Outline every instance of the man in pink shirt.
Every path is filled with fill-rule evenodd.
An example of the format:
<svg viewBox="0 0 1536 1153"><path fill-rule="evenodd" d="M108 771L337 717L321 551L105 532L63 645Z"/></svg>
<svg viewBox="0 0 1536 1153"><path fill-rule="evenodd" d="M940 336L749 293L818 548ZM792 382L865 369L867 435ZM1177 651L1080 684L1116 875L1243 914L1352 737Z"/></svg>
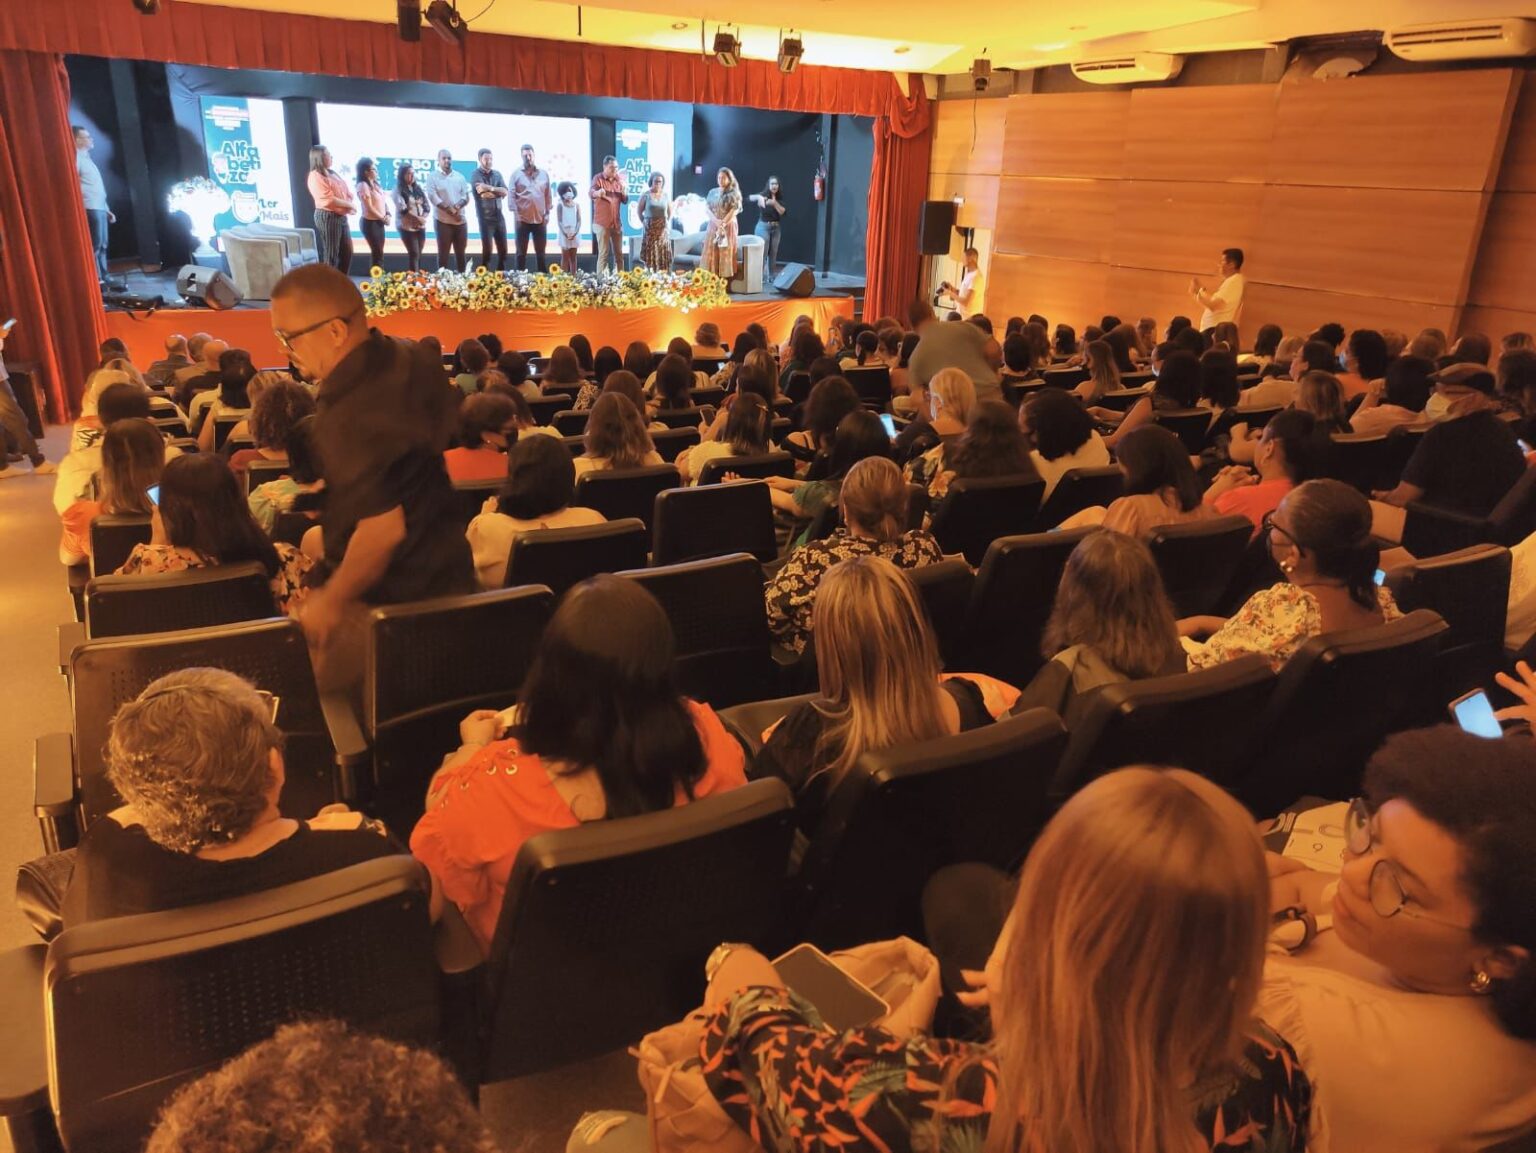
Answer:
<svg viewBox="0 0 1536 1153"><path fill-rule="evenodd" d="M526 259L529 239L533 242L536 271L544 271L549 215L553 207L553 197L549 175L535 165L534 150L532 144L524 144L521 149L522 167L513 174L510 188L516 228L515 240L516 244L517 267L520 271L526 269Z"/></svg>
<svg viewBox="0 0 1536 1153"><path fill-rule="evenodd" d="M590 191L593 204L592 225L597 244L597 269L600 273L607 266L618 272L623 271L622 240L622 207L628 199L623 176L619 172L616 158L610 155L604 158L602 171L593 178Z"/></svg>

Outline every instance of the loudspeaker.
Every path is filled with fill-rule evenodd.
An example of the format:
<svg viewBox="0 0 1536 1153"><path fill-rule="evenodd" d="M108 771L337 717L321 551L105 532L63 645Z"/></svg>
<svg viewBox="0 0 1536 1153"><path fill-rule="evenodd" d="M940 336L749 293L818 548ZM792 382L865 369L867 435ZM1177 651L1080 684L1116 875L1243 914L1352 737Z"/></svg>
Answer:
<svg viewBox="0 0 1536 1153"><path fill-rule="evenodd" d="M815 277L811 268L803 264L787 263L774 280L773 285L776 291L792 297L810 297L815 289Z"/></svg>
<svg viewBox="0 0 1536 1153"><path fill-rule="evenodd" d="M957 206L950 200L924 201L920 225L920 255L944 255L950 252L951 236L957 220Z"/></svg>
<svg viewBox="0 0 1536 1153"><path fill-rule="evenodd" d="M243 294L231 279L221 271L190 264L182 267L177 276L177 291L185 301L193 306L221 310L232 308L243 300Z"/></svg>

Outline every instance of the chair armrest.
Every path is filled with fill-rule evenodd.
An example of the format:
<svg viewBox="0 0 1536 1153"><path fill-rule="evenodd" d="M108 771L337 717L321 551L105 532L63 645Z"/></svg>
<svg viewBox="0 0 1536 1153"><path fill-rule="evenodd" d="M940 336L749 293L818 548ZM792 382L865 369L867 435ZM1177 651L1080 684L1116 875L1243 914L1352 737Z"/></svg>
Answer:
<svg viewBox="0 0 1536 1153"><path fill-rule="evenodd" d="M86 563L68 566L66 572L67 588L71 596L74 614L77 621L83 621L84 607L84 592L91 577L90 564Z"/></svg>
<svg viewBox="0 0 1536 1153"><path fill-rule="evenodd" d="M1460 550L1482 542L1490 535L1487 519L1418 502L1407 504L1401 544L1408 552L1420 559Z"/></svg>
<svg viewBox="0 0 1536 1153"><path fill-rule="evenodd" d="M74 651L85 643L87 639L85 624L79 621L64 622L58 626L58 657L60 673L67 676L69 672L71 661Z"/></svg>
<svg viewBox="0 0 1536 1153"><path fill-rule="evenodd" d="M320 696L321 708L335 752L339 775L342 798L350 804L356 804L362 796L364 780L371 774L371 751L359 717L350 696L343 692L323 692Z"/></svg>
<svg viewBox="0 0 1536 1153"><path fill-rule="evenodd" d="M27 1146L16 1140L17 1147L47 1148L59 1146L44 1144L46 1133L54 1137L48 1090L48 1072L43 977L46 946L31 944L0 952L0 997L4 998L1 1016L7 1023L7 1042L0 1054L0 1114L13 1138L33 1137L37 1143Z"/></svg>
<svg viewBox="0 0 1536 1153"><path fill-rule="evenodd" d="M37 738L35 745L34 774L34 811L40 824L45 853L52 853L76 846L79 839L73 760L73 739L70 733L50 733Z"/></svg>

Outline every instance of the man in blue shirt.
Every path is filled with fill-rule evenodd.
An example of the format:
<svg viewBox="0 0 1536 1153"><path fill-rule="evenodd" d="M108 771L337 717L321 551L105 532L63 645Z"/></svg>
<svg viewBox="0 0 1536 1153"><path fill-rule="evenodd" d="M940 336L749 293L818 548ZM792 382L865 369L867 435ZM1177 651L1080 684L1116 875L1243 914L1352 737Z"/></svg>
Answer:
<svg viewBox="0 0 1536 1153"><path fill-rule="evenodd" d="M109 208L102 173L89 155L94 146L94 140L89 130L76 124L73 129L80 191L87 218L100 281L104 283L108 280L107 260L108 226L117 220Z"/></svg>

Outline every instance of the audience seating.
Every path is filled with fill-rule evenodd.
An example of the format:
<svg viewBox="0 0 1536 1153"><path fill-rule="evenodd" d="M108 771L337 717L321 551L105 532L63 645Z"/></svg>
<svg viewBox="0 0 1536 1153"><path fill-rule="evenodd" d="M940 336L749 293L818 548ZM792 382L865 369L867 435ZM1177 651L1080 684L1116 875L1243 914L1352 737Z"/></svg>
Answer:
<svg viewBox="0 0 1536 1153"><path fill-rule="evenodd" d="M485 1030L479 1082L492 1083L628 1047L648 1032L678 1020L703 1002L705 960L720 941L747 942L772 951L781 917L785 875L794 828L792 798L782 781L765 780L664 811L543 833L524 843L512 868L485 975L485 1001L479 1014Z"/></svg>
<svg viewBox="0 0 1536 1153"><path fill-rule="evenodd" d="M1129 411L1138 402L1150 395L1144 387L1126 387L1105 392L1096 403L1100 407L1124 413Z"/></svg>
<svg viewBox="0 0 1536 1153"><path fill-rule="evenodd" d="M657 495L665 490L680 486L680 477L674 465L665 464L624 470L605 470L586 473L578 478L573 503L579 506L593 508L610 520L634 517L644 522L648 530L652 529Z"/></svg>
<svg viewBox="0 0 1536 1153"><path fill-rule="evenodd" d="M938 563L917 567L907 572L922 600L937 643L942 664L945 669L958 672L971 671L958 663L961 655L967 616L975 579L969 565L959 560L946 560Z"/></svg>
<svg viewBox="0 0 1536 1153"><path fill-rule="evenodd" d="M762 747L764 733L800 705L815 700L818 694L811 692L794 696L749 702L722 709L719 714L726 728L742 745L749 761Z"/></svg>
<svg viewBox="0 0 1536 1153"><path fill-rule="evenodd" d="M453 482L455 512L459 523L467 528L469 522L482 513L485 502L488 498L499 495L505 483L505 478L491 480L462 480Z"/></svg>
<svg viewBox="0 0 1536 1153"><path fill-rule="evenodd" d="M926 486L915 483L908 483L906 487L908 495L906 528L910 531L921 530L928 518L930 507L930 497Z"/></svg>
<svg viewBox="0 0 1536 1153"><path fill-rule="evenodd" d="M561 443L570 453L573 459L582 456L585 451L585 439L583 435L561 436Z"/></svg>
<svg viewBox="0 0 1536 1153"><path fill-rule="evenodd" d="M1140 371L1126 372L1121 374L1121 383L1126 389L1137 388L1144 388L1153 384L1156 379L1156 374L1148 369Z"/></svg>
<svg viewBox="0 0 1536 1153"><path fill-rule="evenodd" d="M674 463L684 450L699 445L701 438L697 426L673 427L664 432L660 431L652 432L651 437L654 447L665 462Z"/></svg>
<svg viewBox="0 0 1536 1153"><path fill-rule="evenodd" d="M1245 423L1251 432L1256 433L1262 431L1273 417L1283 410L1280 406L1264 406L1248 407L1236 406L1231 411L1236 423Z"/></svg>
<svg viewBox="0 0 1536 1153"><path fill-rule="evenodd" d="M725 388L713 385L692 388L689 394L693 407L701 407L705 405L712 405L718 408L723 402L727 394ZM717 367L714 371L718 371Z"/></svg>
<svg viewBox="0 0 1536 1153"><path fill-rule="evenodd" d="M243 413L234 415L215 415L211 418L214 423L214 447L215 451L223 449L234 429L240 423L248 420L248 414Z"/></svg>
<svg viewBox="0 0 1536 1153"><path fill-rule="evenodd" d="M725 473L731 472L744 479L761 479L771 476L794 477L794 459L788 452L772 451L768 453L726 457L707 461L699 471L698 485L707 485L721 482Z"/></svg>
<svg viewBox="0 0 1536 1153"><path fill-rule="evenodd" d="M1446 703L1474 688L1492 686L1494 674L1504 667L1504 641L1512 561L1509 550L1499 545L1483 544L1398 567L1387 574L1386 583L1403 612L1426 608L1442 616L1448 628L1438 658L1437 695Z"/></svg>
<svg viewBox="0 0 1536 1153"><path fill-rule="evenodd" d="M889 368L883 365L876 366L844 368L842 374L854 389L864 407L879 412L888 411L892 398L892 388Z"/></svg>
<svg viewBox="0 0 1536 1153"><path fill-rule="evenodd" d="M1044 489L1044 482L1036 478L1014 477L957 479L932 513L931 530L946 554L962 553L971 565L980 565L990 544L999 537L1028 532L1033 526Z"/></svg>
<svg viewBox="0 0 1536 1153"><path fill-rule="evenodd" d="M103 576L112 574L125 563L136 545L150 543L152 533L151 516L97 516L90 522L91 554L91 576Z"/></svg>
<svg viewBox="0 0 1536 1153"><path fill-rule="evenodd" d="M152 417L151 422L163 435L173 438L192 438L192 434L185 421L179 416L172 415L165 417Z"/></svg>
<svg viewBox="0 0 1536 1153"><path fill-rule="evenodd" d="M1064 473L1041 508L1036 519L1036 527L1040 530L1052 529L1076 513L1091 507L1107 507L1123 494L1124 474L1117 465L1095 468L1074 468Z"/></svg>
<svg viewBox="0 0 1536 1153"><path fill-rule="evenodd" d="M1154 412L1154 423L1174 433L1191 455L1198 455L1206 444L1212 424L1212 414L1209 409L1189 409Z"/></svg>
<svg viewBox="0 0 1536 1153"><path fill-rule="evenodd" d="M648 561L650 537L643 522L634 517L595 525L543 530L520 534L512 548L504 582L506 589L538 584L549 588L557 600L571 587L594 575L644 567Z"/></svg>
<svg viewBox="0 0 1536 1153"><path fill-rule="evenodd" d="M1042 372L1041 376L1045 385L1066 389L1072 389L1089 379L1090 374L1086 367L1071 367L1049 368Z"/></svg>
<svg viewBox="0 0 1536 1153"><path fill-rule="evenodd" d="M655 413L653 419L665 425L670 429L677 430L682 429L697 430L703 419L703 414L698 407L690 407L678 409L661 408Z"/></svg>
<svg viewBox="0 0 1536 1153"><path fill-rule="evenodd" d="M1394 438L1387 434L1352 434L1335 434L1332 438L1332 471L1337 478L1349 484L1368 497L1373 492L1396 487L1413 442L1401 437Z"/></svg>
<svg viewBox="0 0 1536 1153"><path fill-rule="evenodd" d="M1528 468L1486 517L1481 518L1419 502L1407 505L1401 545L1417 558L1437 556L1486 542L1509 546L1517 544L1536 531L1536 469Z"/></svg>
<svg viewBox="0 0 1536 1153"><path fill-rule="evenodd" d="M580 436L585 433L591 410L584 410L578 411L566 409L556 413L552 421L553 427L563 437Z"/></svg>
<svg viewBox="0 0 1536 1153"><path fill-rule="evenodd" d="M791 372L783 390L784 395L795 405L803 404L808 397L812 387L809 372L798 370Z"/></svg>
<svg viewBox="0 0 1536 1153"><path fill-rule="evenodd" d="M739 552L749 553L762 562L772 561L778 552L769 487L761 481L745 481L737 483L675 488L658 493L655 499L653 564L664 565Z"/></svg>
<svg viewBox="0 0 1536 1153"><path fill-rule="evenodd" d="M246 464L243 475L244 490L247 496L262 484L291 475L292 465L287 461L261 460L263 461L251 461Z"/></svg>
<svg viewBox="0 0 1536 1153"><path fill-rule="evenodd" d="M552 392L545 395L527 400L530 410L536 422L542 426L550 425L558 412L569 410L572 399L569 394L558 392Z"/></svg>
<svg viewBox="0 0 1536 1153"><path fill-rule="evenodd" d="M1212 613L1237 572L1253 534L1254 524L1244 516L1233 515L1205 520L1158 526L1149 533L1148 542L1177 617Z"/></svg>

